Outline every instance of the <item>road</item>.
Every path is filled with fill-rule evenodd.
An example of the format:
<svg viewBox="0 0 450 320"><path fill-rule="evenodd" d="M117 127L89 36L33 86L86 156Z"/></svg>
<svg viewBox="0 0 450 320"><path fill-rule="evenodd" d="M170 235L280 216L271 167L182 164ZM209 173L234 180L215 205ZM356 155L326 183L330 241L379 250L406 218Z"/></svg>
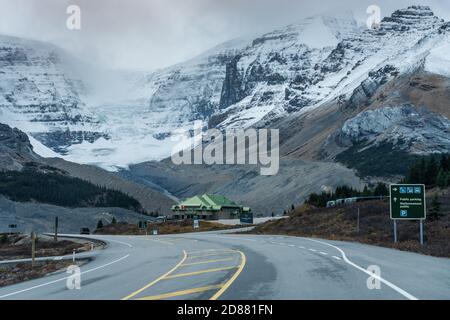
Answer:
<svg viewBox="0 0 450 320"><path fill-rule="evenodd" d="M283 236L267 236L245 235L212 232L165 236L94 236L107 243L107 248L96 252L92 260L81 267L81 290L70 290L66 288L68 274L62 272L0 289L0 299L115 299L119 300L200 299L353 299L450 299L450 259L436 258L417 254L353 243ZM366 269L370 266L377 266L381 274L375 275ZM375 289L368 289L368 282Z"/></svg>

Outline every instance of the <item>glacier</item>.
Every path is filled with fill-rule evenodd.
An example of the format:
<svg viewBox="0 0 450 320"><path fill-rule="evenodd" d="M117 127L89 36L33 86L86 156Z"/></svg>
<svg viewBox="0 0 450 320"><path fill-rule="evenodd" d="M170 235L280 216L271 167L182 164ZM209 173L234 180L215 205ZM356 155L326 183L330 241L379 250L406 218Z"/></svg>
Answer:
<svg viewBox="0 0 450 320"><path fill-rule="evenodd" d="M67 160L85 164L92 164L113 171L146 161L163 159L169 156L175 143L170 140L175 130L191 131L195 121L203 121L205 129L213 127L223 130L235 128L262 127L270 128L275 121L290 116L311 112L337 99L347 100L369 83L373 73L390 66L403 75L423 67L427 71L449 77L450 63L447 59L449 24L436 17L428 7L412 6L397 11L383 20L379 29L371 30L360 27L350 13L339 15L317 15L259 36L244 37L221 44L190 60L164 69L148 72L123 72L101 69L78 60L51 44L0 35L0 122L16 127L29 134L37 152L49 157L60 156Z"/></svg>

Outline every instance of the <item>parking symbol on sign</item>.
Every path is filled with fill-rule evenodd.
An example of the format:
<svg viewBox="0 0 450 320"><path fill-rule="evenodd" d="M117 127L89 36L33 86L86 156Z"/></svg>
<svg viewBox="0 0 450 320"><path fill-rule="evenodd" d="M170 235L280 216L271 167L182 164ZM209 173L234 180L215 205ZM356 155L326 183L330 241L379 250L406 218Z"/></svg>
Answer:
<svg viewBox="0 0 450 320"><path fill-rule="evenodd" d="M408 215L408 214L407 210L401 210L400 212L400 216L403 217L407 217Z"/></svg>

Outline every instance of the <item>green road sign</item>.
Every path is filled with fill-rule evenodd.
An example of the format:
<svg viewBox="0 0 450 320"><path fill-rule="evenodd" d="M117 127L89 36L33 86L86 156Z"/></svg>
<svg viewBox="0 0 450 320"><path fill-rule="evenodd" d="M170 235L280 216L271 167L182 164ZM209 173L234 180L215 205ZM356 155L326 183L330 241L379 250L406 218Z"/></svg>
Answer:
<svg viewBox="0 0 450 320"><path fill-rule="evenodd" d="M417 184L418 185L406 184L392 184L390 187L390 209L391 219L400 220L421 220L426 219L425 185Z"/></svg>
<svg viewBox="0 0 450 320"><path fill-rule="evenodd" d="M195 229L199 229L200 225L199 227L199 218L198 216L194 216L193 223L194 230Z"/></svg>
<svg viewBox="0 0 450 320"><path fill-rule="evenodd" d="M243 224L253 224L253 213L251 212L242 212L240 216L240 222Z"/></svg>

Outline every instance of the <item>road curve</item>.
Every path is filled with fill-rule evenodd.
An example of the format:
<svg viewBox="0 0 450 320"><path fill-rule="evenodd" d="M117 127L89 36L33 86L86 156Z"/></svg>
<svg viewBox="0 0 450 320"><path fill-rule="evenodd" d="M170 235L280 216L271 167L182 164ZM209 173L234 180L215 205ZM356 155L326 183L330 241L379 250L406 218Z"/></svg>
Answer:
<svg viewBox="0 0 450 320"><path fill-rule="evenodd" d="M91 236L107 243L106 249L97 251L90 262L81 267L81 289L69 290L65 285L70 274L61 272L38 279L0 288L0 299L67 299L71 300L100 299L116 300L205 299L354 299L450 299L450 259L431 257L389 249L353 243L294 237L243 235L215 232L164 236Z"/></svg>

